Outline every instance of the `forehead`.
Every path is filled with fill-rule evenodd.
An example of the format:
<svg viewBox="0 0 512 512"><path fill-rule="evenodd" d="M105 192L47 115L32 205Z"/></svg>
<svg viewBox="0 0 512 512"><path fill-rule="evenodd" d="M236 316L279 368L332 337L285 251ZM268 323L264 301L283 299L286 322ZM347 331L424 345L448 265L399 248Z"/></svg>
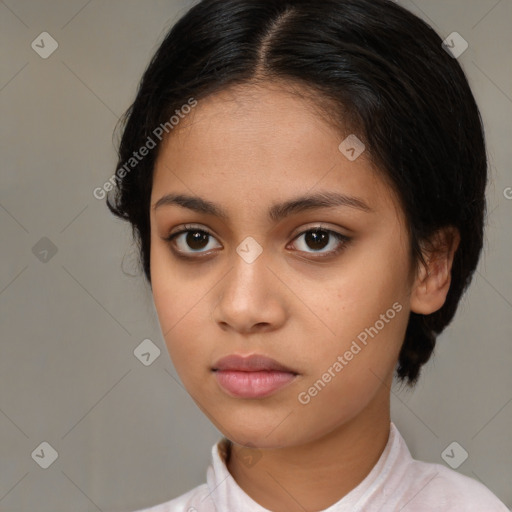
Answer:
<svg viewBox="0 0 512 512"><path fill-rule="evenodd" d="M204 197L215 197L215 201L228 205L236 201L256 207L260 203L281 201L288 197L328 190L361 197L377 211L396 206L396 198L380 172L372 163L366 150L352 162L339 150L340 143L351 133L348 127L343 131L328 119L323 109L314 103L307 92L279 84L272 84L267 87L239 86L225 90L199 101L196 107L183 118L162 144L155 167L153 184L152 205L165 193L175 192Z"/></svg>
<svg viewBox="0 0 512 512"><path fill-rule="evenodd" d="M267 85L242 85L234 86L201 100L189 115L185 116L170 134L165 145L174 150L185 145L189 149L199 150L198 154L202 154L207 148L209 152L219 153L224 160L233 158L239 160L250 155L259 160L274 155L280 159L300 149L321 142L322 146L332 144L327 138L338 140L340 136L331 125L327 123L320 107L311 100L311 94L291 84L271 83Z"/></svg>

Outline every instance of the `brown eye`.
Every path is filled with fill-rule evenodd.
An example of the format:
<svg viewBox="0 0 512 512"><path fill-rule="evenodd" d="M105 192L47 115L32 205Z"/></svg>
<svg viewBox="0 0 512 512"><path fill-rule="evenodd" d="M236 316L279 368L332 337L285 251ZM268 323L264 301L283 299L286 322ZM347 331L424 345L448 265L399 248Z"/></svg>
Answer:
<svg viewBox="0 0 512 512"><path fill-rule="evenodd" d="M192 227L188 227L188 229L184 229L165 238L165 240L171 243L175 247L176 252L185 255L190 255L196 253L200 254L206 252L210 249L221 247L220 245L208 247L211 245L211 241L215 239L212 234L204 230Z"/></svg>
<svg viewBox="0 0 512 512"><path fill-rule="evenodd" d="M317 227L305 231L298 235L294 240L299 252L309 254L319 259L334 256L342 251L352 239L337 232L323 228ZM220 244L216 245L211 245L216 239L212 234L205 230L197 228L193 226L184 226L184 229L165 238L172 246L172 250L180 257L192 259L197 258L213 249L222 247Z"/></svg>
<svg viewBox="0 0 512 512"><path fill-rule="evenodd" d="M327 230L323 228L312 228L300 234L295 240L300 241L296 244L299 246L298 250L309 254L316 254L331 256L340 252L347 244L351 238L331 230ZM328 250L324 251L322 250L328 247Z"/></svg>
<svg viewBox="0 0 512 512"><path fill-rule="evenodd" d="M311 248L315 250L320 250L324 248L328 243L330 235L325 231L316 230L318 231L309 231L305 234L305 238L304 240L306 245Z"/></svg>
<svg viewBox="0 0 512 512"><path fill-rule="evenodd" d="M199 250L203 249L208 243L208 239L209 235L202 231L188 231L186 234L185 240L184 242L186 245L194 250Z"/></svg>

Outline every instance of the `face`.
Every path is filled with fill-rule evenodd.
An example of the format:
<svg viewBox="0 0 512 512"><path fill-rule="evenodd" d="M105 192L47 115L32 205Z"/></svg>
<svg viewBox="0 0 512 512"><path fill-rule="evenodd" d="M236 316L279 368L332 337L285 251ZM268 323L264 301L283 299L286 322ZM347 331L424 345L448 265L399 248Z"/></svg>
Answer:
<svg viewBox="0 0 512 512"><path fill-rule="evenodd" d="M201 101L162 145L155 167L151 201L151 279L155 306L168 351L185 388L219 430L233 442L267 448L299 445L313 441L372 411L382 410L406 329L410 309L411 265L404 216L393 194L364 152L357 158L338 149L343 137L306 101L275 84L264 88L230 89ZM196 201L175 199L177 195L193 196ZM335 196L339 199L332 206L326 203ZM259 356L275 360L274 366Z"/></svg>

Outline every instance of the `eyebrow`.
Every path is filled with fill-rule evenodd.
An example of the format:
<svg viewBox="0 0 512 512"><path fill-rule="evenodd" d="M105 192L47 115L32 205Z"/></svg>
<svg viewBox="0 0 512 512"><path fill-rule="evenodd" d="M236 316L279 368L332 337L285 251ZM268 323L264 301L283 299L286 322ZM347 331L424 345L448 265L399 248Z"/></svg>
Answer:
<svg viewBox="0 0 512 512"><path fill-rule="evenodd" d="M330 208L342 206L357 209L368 213L375 212L360 198L328 191L324 191L313 194L301 196L294 198L282 203L273 204L268 211L268 217L271 221L276 222L288 216L309 210L323 208ZM216 216L225 220L229 219L227 212L218 205L202 198L198 196L192 196L184 194L166 194L159 199L153 206L154 211L163 206L175 205L192 210L199 213Z"/></svg>

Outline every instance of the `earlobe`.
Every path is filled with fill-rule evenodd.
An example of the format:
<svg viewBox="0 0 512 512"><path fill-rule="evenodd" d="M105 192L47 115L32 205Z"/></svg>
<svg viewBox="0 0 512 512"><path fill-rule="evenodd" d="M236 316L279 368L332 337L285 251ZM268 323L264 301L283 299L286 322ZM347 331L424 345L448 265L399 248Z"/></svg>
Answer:
<svg viewBox="0 0 512 512"><path fill-rule="evenodd" d="M424 258L427 265L420 264L416 278L411 291L411 311L420 314L427 315L433 313L442 307L446 299L451 283L451 273L454 257L460 242L460 235L458 230L451 226L439 230L433 238L431 238L428 244L428 248L423 251Z"/></svg>

